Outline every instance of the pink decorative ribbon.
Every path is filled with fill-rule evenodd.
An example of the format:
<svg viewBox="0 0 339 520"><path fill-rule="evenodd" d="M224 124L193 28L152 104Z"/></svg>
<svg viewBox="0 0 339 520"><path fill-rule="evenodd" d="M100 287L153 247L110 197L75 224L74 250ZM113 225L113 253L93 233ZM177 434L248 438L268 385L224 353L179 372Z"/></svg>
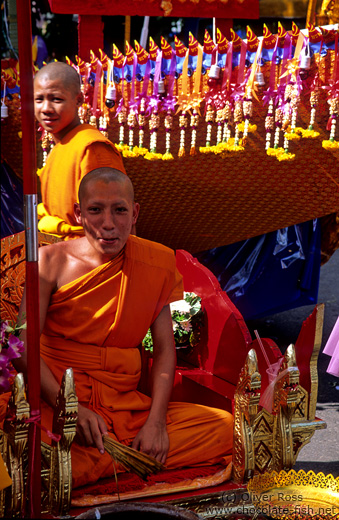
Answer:
<svg viewBox="0 0 339 520"><path fill-rule="evenodd" d="M146 64L145 73L143 82L142 97L146 97L148 92L148 86L150 77L151 69L151 64L149 59Z"/></svg>
<svg viewBox="0 0 339 520"><path fill-rule="evenodd" d="M263 103L265 104L269 103L269 101L275 97L276 90L275 89L276 64L276 58L278 46L278 42L279 40L277 37L275 46L272 54L271 63L270 77L269 82L269 86L267 90L263 93Z"/></svg>
<svg viewBox="0 0 339 520"><path fill-rule="evenodd" d="M39 414L33 416L33 410L29 419L25 419L24 423L33 423L35 427L36 426L40 428L41 430L45 431L49 438L51 438L53 441L58 442L62 439L60 434L56 434L52 432L42 425L40 421L41 421L41 415Z"/></svg>
<svg viewBox="0 0 339 520"><path fill-rule="evenodd" d="M266 409L270 413L272 413L274 395L274 391L276 383L284 377L287 373L298 371L298 367L289 367L276 375L273 376L269 384L261 396L259 401L259 405ZM269 370L267 370L268 375L270 376ZM279 362L274 364L274 365L278 365ZM281 358L281 362L284 360ZM278 369L281 367L279 365Z"/></svg>
<svg viewBox="0 0 339 520"><path fill-rule="evenodd" d="M39 412L32 410L30 418L26 419L24 419L24 422L28 424L33 424L36 428L36 426L40 428L41 430L45 431L49 438L51 438L53 441L58 442L62 439L60 434L56 434L52 432L42 425L40 421L41 421L41 416ZM11 421L16 420L16 416L12 415L10 416L6 416L6 421Z"/></svg>
<svg viewBox="0 0 339 520"><path fill-rule="evenodd" d="M154 78L153 89L153 95L157 96L158 94L158 83L161 75L162 55L162 51L159 51L156 59L155 68Z"/></svg>
<svg viewBox="0 0 339 520"><path fill-rule="evenodd" d="M244 79L245 64L246 58L247 45L242 39L241 44L241 49L240 56L238 73L237 82L239 85L243 83Z"/></svg>
<svg viewBox="0 0 339 520"><path fill-rule="evenodd" d="M227 49L226 62L224 72L222 86L222 90L224 91L225 90L229 91L230 90L231 82L232 66L233 48L233 42L230 42Z"/></svg>
<svg viewBox="0 0 339 520"><path fill-rule="evenodd" d="M98 93L100 83L101 79L102 69L102 63L98 60L97 62L96 75L94 87L93 100L92 114L95 115L97 109Z"/></svg>

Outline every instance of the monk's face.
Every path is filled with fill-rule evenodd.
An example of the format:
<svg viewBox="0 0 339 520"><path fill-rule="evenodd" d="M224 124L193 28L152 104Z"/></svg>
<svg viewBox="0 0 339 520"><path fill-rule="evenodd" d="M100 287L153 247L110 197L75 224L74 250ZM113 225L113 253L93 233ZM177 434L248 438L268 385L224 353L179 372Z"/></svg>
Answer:
<svg viewBox="0 0 339 520"><path fill-rule="evenodd" d="M52 133L57 143L71 130L80 123L78 115L78 108L81 104L82 100L82 94L76 94L72 88L65 86L64 82L61 78L51 77L47 74L36 78L34 82L34 98L35 114L36 118L42 127L47 131Z"/></svg>
<svg viewBox="0 0 339 520"><path fill-rule="evenodd" d="M123 182L107 182L99 179L90 181L87 185L81 201L81 206L75 203L75 216L78 223L83 226L87 238L94 250L102 255L107 259L114 258L122 250L126 243L133 225L136 223L139 211L139 205L133 202L127 183Z"/></svg>

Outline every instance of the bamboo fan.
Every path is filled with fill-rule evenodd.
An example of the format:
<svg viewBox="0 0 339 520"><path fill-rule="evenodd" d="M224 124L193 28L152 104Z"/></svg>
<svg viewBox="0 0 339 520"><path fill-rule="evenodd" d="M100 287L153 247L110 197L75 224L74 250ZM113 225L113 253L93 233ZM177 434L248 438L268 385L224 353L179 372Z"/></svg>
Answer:
<svg viewBox="0 0 339 520"><path fill-rule="evenodd" d="M144 453L138 451L130 447L126 446L106 435L103 435L103 442L105 450L110 454L114 461L122 465L126 471L133 472L146 481L147 476L165 468L165 466L152 457Z"/></svg>

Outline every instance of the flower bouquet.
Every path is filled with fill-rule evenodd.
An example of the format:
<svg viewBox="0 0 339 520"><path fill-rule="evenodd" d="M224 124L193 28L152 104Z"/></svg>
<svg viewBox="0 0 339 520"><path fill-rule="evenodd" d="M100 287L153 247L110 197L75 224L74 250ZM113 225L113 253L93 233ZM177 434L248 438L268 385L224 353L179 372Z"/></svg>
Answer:
<svg viewBox="0 0 339 520"><path fill-rule="evenodd" d="M0 393L7 392L10 388L10 382L12 375L11 361L14 359L19 358L24 350L24 343L19 338L21 331L26 328L26 323L21 325L17 324L13 326L7 321L1 322L0 335Z"/></svg>
<svg viewBox="0 0 339 520"><path fill-rule="evenodd" d="M201 298L194 293L184 292L184 300L177 301L170 304L172 319L174 339L175 339L176 348L192 348L200 342L200 332L203 324L204 316L201 306ZM153 346L152 337L149 329L143 341L144 348L147 350L152 350Z"/></svg>

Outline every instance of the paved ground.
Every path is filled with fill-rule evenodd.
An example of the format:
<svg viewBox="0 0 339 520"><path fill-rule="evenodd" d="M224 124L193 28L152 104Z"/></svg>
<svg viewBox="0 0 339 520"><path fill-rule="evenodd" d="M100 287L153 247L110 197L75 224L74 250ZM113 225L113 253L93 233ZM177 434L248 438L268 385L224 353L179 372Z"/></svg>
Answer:
<svg viewBox="0 0 339 520"><path fill-rule="evenodd" d="M318 363L319 385L318 395L317 416L326 421L328 429L316 431L310 443L301 450L296 465L294 469L314 470L316 473L321 471L327 474L331 473L335 476L339 476L339 379L326 373L330 357L321 353L339 315L339 250L337 250L327 263L321 267L318 303L325 303L325 314L322 345ZM248 323L250 330L257 329L261 337L271 337L283 350L291 343L295 343L303 320L312 312L313 306L305 306Z"/></svg>

